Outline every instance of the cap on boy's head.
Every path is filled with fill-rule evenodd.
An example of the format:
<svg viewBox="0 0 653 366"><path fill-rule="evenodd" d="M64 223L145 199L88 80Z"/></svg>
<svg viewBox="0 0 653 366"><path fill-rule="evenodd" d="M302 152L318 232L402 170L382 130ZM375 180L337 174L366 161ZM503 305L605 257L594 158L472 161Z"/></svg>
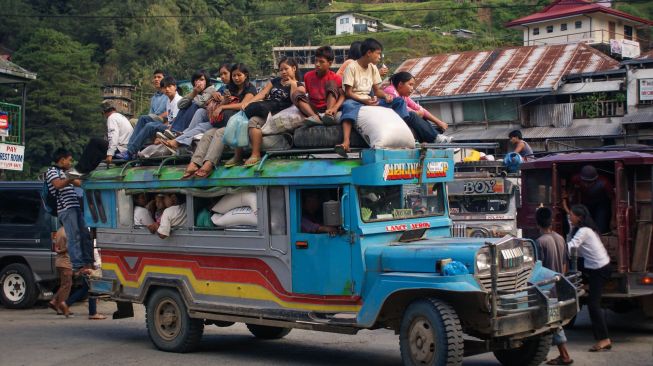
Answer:
<svg viewBox="0 0 653 366"><path fill-rule="evenodd" d="M177 85L176 80L171 76L167 76L163 78L160 83L160 87L162 88L166 87L170 85Z"/></svg>
<svg viewBox="0 0 653 366"><path fill-rule="evenodd" d="M545 229L550 227L552 222L552 212L550 208L546 207L541 207L537 209L535 214L536 218L536 222L538 226Z"/></svg>
<svg viewBox="0 0 653 366"><path fill-rule="evenodd" d="M591 165L586 165L582 167L581 171L580 176L582 180L587 182L591 182L595 181L598 177L598 175L597 171L595 167Z"/></svg>
<svg viewBox="0 0 653 366"><path fill-rule="evenodd" d="M100 104L103 113L106 113L112 110L115 110L115 108L111 102L109 101L104 101Z"/></svg>

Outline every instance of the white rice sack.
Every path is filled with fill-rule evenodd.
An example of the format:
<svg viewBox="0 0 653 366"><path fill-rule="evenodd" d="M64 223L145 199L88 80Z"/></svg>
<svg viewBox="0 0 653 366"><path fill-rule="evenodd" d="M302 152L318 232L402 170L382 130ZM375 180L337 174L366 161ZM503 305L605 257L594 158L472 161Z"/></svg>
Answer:
<svg viewBox="0 0 653 366"><path fill-rule="evenodd" d="M257 212L252 210L250 207L239 207L229 211L222 215L217 216L218 214L213 215L211 219L214 224L219 227L229 227L246 225L247 226L257 226Z"/></svg>
<svg viewBox="0 0 653 366"><path fill-rule="evenodd" d="M211 211L222 214L224 214L231 210L235 208L242 207L248 207L253 210L257 210L256 193L254 192L237 192L235 193L231 193L224 196L212 207Z"/></svg>
<svg viewBox="0 0 653 366"><path fill-rule="evenodd" d="M389 108L377 106L363 106L359 112L356 123L356 127L365 140L368 141L370 147L375 148L415 148L415 139L410 129L399 115Z"/></svg>
<svg viewBox="0 0 653 366"><path fill-rule="evenodd" d="M142 150L138 152L138 156L142 158L152 158L168 156L173 155L164 145L160 144L158 145L150 145L146 147Z"/></svg>
<svg viewBox="0 0 653 366"><path fill-rule="evenodd" d="M289 143L288 138L292 140L292 136L288 134L281 134L277 135L271 135L263 136L262 143L262 151L275 150L287 150L291 148L291 144Z"/></svg>
<svg viewBox="0 0 653 366"><path fill-rule="evenodd" d="M274 115L268 115L266 123L262 126L261 131L263 135L273 135L295 130L297 128L302 126L305 119L306 118L295 105L285 109Z"/></svg>

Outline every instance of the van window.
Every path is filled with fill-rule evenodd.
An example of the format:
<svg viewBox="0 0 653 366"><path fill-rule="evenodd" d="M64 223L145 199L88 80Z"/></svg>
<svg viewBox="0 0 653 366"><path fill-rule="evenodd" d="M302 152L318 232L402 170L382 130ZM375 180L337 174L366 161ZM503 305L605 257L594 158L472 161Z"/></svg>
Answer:
<svg viewBox="0 0 653 366"><path fill-rule="evenodd" d="M3 202L0 206L0 224L23 224L28 225L37 223L39 218L41 205L39 193L35 190L4 190L0 192L0 202Z"/></svg>
<svg viewBox="0 0 653 366"><path fill-rule="evenodd" d="M300 191L301 215L301 220L300 231L304 233L319 233L328 234L330 227L325 226L323 214L323 204L328 201L339 201L338 188L326 188L324 189L305 189ZM332 228L332 232L336 230L336 228Z"/></svg>
<svg viewBox="0 0 653 366"><path fill-rule="evenodd" d="M269 217L270 233L272 235L286 235L286 204L285 191L284 187L269 187L268 192Z"/></svg>

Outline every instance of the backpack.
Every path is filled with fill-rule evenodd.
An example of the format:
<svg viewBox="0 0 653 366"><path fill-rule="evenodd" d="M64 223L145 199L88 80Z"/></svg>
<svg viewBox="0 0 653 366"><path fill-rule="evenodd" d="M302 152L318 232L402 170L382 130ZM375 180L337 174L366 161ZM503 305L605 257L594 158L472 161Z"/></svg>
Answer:
<svg viewBox="0 0 653 366"><path fill-rule="evenodd" d="M51 193L49 189L49 185L47 179L47 175L44 179L42 188L40 194L42 204L46 212L53 216L58 216L57 207L57 197Z"/></svg>

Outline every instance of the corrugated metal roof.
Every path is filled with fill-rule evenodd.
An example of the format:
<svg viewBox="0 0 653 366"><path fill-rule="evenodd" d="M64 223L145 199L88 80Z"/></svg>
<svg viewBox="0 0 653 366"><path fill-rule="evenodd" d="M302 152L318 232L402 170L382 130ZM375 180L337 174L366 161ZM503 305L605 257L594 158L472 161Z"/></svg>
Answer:
<svg viewBox="0 0 653 366"><path fill-rule="evenodd" d="M529 15L506 23L507 28L525 24L537 23L548 20L555 19L577 15L599 12L617 17L628 19L632 21L648 25L653 24L650 20L642 18L605 6L585 0L556 0L549 5L538 12Z"/></svg>
<svg viewBox="0 0 653 366"><path fill-rule="evenodd" d="M589 137L614 136L622 134L622 129L620 125L616 124L607 124L603 123L594 125L569 127L535 127L527 128L496 126L488 128L476 126L447 131L446 135L451 137L454 142L468 141L507 140L510 132L516 129L521 130L524 140L535 139L560 138L571 137Z"/></svg>
<svg viewBox="0 0 653 366"><path fill-rule="evenodd" d="M36 80L36 73L31 72L5 59L0 58L0 77L4 75L12 77L16 77L20 79L31 80Z"/></svg>
<svg viewBox="0 0 653 366"><path fill-rule="evenodd" d="M549 93L557 89L565 75L614 70L620 67L618 62L604 54L582 43L575 44L532 46L525 46L499 49L488 51L472 51L411 59L404 62L396 71L408 71L416 78L416 87L412 97L426 101L481 96L517 94Z"/></svg>
<svg viewBox="0 0 653 366"><path fill-rule="evenodd" d="M630 113L624 116L622 120L622 124L630 124L649 123L653 123L653 105L652 107L646 108L641 109L634 113Z"/></svg>

